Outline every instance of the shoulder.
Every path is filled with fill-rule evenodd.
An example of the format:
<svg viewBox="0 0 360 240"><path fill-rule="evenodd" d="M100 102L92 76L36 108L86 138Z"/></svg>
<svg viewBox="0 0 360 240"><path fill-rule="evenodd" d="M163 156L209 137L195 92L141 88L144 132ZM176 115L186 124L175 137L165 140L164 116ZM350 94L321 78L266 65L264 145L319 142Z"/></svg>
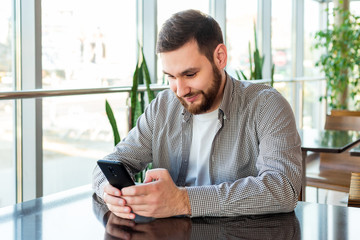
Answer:
<svg viewBox="0 0 360 240"><path fill-rule="evenodd" d="M179 105L181 105L179 101L173 92L169 89L168 89L160 92L159 92L154 100L151 104L156 104L158 108L159 107L173 107Z"/></svg>
<svg viewBox="0 0 360 240"><path fill-rule="evenodd" d="M150 111L156 114L156 115L160 114L163 115L172 114L178 112L180 112L179 113L183 111L183 107L178 99L174 93L169 89L165 90L164 90L157 94L156 98L151 102L150 107Z"/></svg>
<svg viewBox="0 0 360 240"><path fill-rule="evenodd" d="M270 86L264 84L260 84L247 81L243 81L233 80L234 88L233 94L234 98L244 107L253 107L261 105L268 103L270 99L275 100L275 102L287 100L275 89Z"/></svg>

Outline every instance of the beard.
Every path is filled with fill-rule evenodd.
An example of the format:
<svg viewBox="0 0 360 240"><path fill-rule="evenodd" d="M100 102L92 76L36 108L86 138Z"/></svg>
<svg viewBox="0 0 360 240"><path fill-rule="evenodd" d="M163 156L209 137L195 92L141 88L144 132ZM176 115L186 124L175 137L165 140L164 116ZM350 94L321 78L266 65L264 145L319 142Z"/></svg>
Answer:
<svg viewBox="0 0 360 240"><path fill-rule="evenodd" d="M199 104L191 103L186 102L182 97L177 96L182 105L191 113L194 114L201 114L207 112L213 105L217 95L220 90L221 80L221 73L214 63L212 63L213 74L213 78L210 86L207 90L203 91L201 90L193 91L184 96L185 97L191 97L200 94L203 96L200 103Z"/></svg>

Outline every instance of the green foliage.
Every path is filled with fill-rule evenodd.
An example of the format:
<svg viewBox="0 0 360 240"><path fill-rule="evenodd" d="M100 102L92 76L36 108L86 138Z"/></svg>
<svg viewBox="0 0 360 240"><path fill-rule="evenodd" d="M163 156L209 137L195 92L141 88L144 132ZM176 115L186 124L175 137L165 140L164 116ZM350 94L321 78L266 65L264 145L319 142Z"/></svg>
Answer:
<svg viewBox="0 0 360 240"><path fill-rule="evenodd" d="M133 82L132 89L130 95L130 100L131 104L130 109L130 116L131 128L135 127L138 117L144 112L145 106L145 96L144 92L139 92L138 89L139 85L145 84L149 104L155 97L154 90L153 92L150 88L151 81L150 76L148 69L143 52L142 48L140 48L140 56L136 65L135 70L133 76ZM120 141L120 137L114 115L110 105L106 99L106 111L109 121L111 125L114 137L114 144L117 145ZM135 175L135 180L142 183L145 177L145 172L153 167L151 163L143 170Z"/></svg>
<svg viewBox="0 0 360 240"><path fill-rule="evenodd" d="M250 41L248 47L249 55L250 73L250 77L246 77L246 76L242 70L236 70L235 72L239 80L259 80L263 78L262 73L263 66L265 58L265 56L261 56L260 52L258 48L257 39L256 26L254 22L254 35L255 49L253 53L252 54L251 45ZM273 63L271 71L271 81L270 85L273 86L274 79L273 78L274 70L275 66Z"/></svg>
<svg viewBox="0 0 360 240"><path fill-rule="evenodd" d="M327 81L327 91L325 95L320 98L320 100L327 100L331 109L348 109L348 99L349 97L355 101L354 103L356 107L360 107L360 100L355 98L359 93L360 90L358 85L359 79L360 51L360 18L347 11L340 9L334 9L333 14L334 18L338 14L343 18L343 22L340 24L330 24L327 30L319 31L315 34L315 49L324 49L325 51L316 63L316 66L321 66L321 69L324 73Z"/></svg>
<svg viewBox="0 0 360 240"><path fill-rule="evenodd" d="M149 103L155 98L155 94L150 88L151 81L148 69L142 48L141 49L141 53L133 75L133 83L131 92L130 96L131 102L131 112L130 116L131 122L131 128L135 126L138 118L144 111L145 105L145 98L144 100L145 94L142 92L138 92L138 86L145 84Z"/></svg>
<svg viewBox="0 0 360 240"><path fill-rule="evenodd" d="M114 145L116 145L121 141L115 118L111 107L107 100L106 101L106 112L107 116L112 128L114 137Z"/></svg>

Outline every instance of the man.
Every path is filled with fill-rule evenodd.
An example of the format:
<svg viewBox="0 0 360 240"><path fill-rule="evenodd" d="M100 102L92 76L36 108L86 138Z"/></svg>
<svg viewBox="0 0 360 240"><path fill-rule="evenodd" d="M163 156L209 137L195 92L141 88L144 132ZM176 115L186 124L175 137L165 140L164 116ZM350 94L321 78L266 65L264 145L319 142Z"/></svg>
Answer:
<svg viewBox="0 0 360 240"><path fill-rule="evenodd" d="M126 165L132 174L141 171L151 161L154 169L147 172L144 184L124 188L120 191L108 184L98 167L94 171L94 188L98 196L104 199L109 209L116 215L123 218L133 219L135 214L159 218L177 215L200 216L231 216L292 211L296 205L301 185L301 145L292 111L286 100L275 90L267 86L234 80L224 71L227 61L227 50L223 42L221 29L214 19L195 10L187 10L173 15L163 26L158 38L157 49L162 61L163 71L169 79L170 89L159 93L156 99L152 101L138 121L137 125L106 159L119 161Z"/></svg>

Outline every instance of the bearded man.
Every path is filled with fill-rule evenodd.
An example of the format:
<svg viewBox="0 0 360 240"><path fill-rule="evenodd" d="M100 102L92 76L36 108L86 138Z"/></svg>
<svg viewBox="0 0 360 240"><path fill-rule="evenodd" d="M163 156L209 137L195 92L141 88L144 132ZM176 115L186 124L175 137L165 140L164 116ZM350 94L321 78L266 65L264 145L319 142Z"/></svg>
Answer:
<svg viewBox="0 0 360 240"><path fill-rule="evenodd" d="M170 89L161 92L149 105L127 137L115 147L115 151L104 158L117 161L125 165L133 175L141 171L151 162L154 169L147 171L144 184L117 189L109 184L97 166L93 174L93 186L97 195L105 201L110 211L121 218L134 219L135 214L158 218L182 215L193 217L204 216L232 216L262 214L293 211L296 205L301 186L301 142L297 131L293 113L289 104L276 90L268 86L235 80L225 72L227 60L227 49L223 42L222 32L217 22L211 17L195 10L187 10L175 14L165 22L158 36L157 51L162 61L163 72L168 78Z"/></svg>

